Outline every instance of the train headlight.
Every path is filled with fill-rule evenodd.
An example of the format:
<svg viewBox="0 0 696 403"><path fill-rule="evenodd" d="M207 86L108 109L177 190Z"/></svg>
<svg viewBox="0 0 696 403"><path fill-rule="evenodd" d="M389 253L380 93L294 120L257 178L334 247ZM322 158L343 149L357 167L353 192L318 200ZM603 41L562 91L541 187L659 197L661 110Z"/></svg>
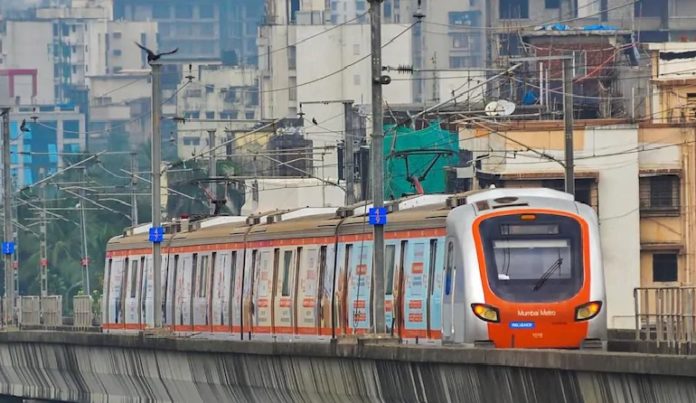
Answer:
<svg viewBox="0 0 696 403"><path fill-rule="evenodd" d="M576 308L575 313L575 321L583 321L591 319L598 315L601 310L602 302L598 301L594 301L580 306Z"/></svg>
<svg viewBox="0 0 696 403"><path fill-rule="evenodd" d="M479 304L475 303L471 305L471 306L474 313L477 317L483 320L488 322L492 322L496 323L500 321L499 313L498 309L489 305L483 304Z"/></svg>

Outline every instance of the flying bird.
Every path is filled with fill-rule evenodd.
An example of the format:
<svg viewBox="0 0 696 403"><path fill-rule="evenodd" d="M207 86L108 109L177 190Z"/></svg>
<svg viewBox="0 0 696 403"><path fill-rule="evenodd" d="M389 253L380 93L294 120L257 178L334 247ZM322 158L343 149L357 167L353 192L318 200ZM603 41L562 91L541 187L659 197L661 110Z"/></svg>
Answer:
<svg viewBox="0 0 696 403"><path fill-rule="evenodd" d="M20 131L23 132L30 132L31 130L27 127L26 123L26 119L23 119L20 125Z"/></svg>
<svg viewBox="0 0 696 403"><path fill-rule="evenodd" d="M174 54L178 51L178 48L168 52L165 52L157 54L137 42L134 42L138 47L147 53L147 58L149 65L153 62L158 61L162 56Z"/></svg>
<svg viewBox="0 0 696 403"><path fill-rule="evenodd" d="M312 122L314 125L318 125L318 123L316 119L317 118L312 118Z"/></svg>

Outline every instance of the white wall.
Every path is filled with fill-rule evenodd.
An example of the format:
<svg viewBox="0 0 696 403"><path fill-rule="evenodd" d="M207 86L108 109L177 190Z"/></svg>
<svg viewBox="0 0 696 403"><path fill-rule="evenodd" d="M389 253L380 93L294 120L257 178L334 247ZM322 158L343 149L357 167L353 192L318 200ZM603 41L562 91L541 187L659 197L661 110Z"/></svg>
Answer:
<svg viewBox="0 0 696 403"><path fill-rule="evenodd" d="M247 180L246 200L240 215L248 215L252 213L281 209L290 209L306 207L335 207L342 206L344 201L344 192L339 188L321 182L315 179L267 179L258 181L259 193L259 200L255 202L250 188L251 182Z"/></svg>
<svg viewBox="0 0 696 403"><path fill-rule="evenodd" d="M37 91L36 104L53 104L55 100L54 81L54 67L52 49L53 28L50 21L6 21L7 27L6 33L3 37L2 61L1 68L6 69L37 69Z"/></svg>

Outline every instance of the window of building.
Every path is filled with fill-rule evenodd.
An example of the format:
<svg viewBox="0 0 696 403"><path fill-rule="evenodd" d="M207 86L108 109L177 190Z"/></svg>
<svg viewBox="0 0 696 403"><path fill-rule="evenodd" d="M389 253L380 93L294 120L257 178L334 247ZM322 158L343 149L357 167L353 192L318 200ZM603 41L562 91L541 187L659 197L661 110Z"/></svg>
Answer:
<svg viewBox="0 0 696 403"><path fill-rule="evenodd" d="M500 0L499 7L499 19L525 19L529 18L529 0Z"/></svg>
<svg viewBox="0 0 696 403"><path fill-rule="evenodd" d="M451 35L452 41L452 47L456 49L468 49L470 44L470 39L468 33L462 32L453 32L449 35Z"/></svg>
<svg viewBox="0 0 696 403"><path fill-rule="evenodd" d="M120 56L122 55L122 51L120 49L117 49L113 50L113 55L116 56Z"/></svg>
<svg viewBox="0 0 696 403"><path fill-rule="evenodd" d="M113 73L116 74L121 72L123 68L120 66L116 66L114 67L113 68Z"/></svg>
<svg viewBox="0 0 696 403"><path fill-rule="evenodd" d="M684 113L686 121L692 122L696 120L696 93L688 93L686 102L685 113Z"/></svg>
<svg viewBox="0 0 696 403"><path fill-rule="evenodd" d="M199 9L199 18L206 19L211 19L215 17L215 10L213 6L211 5L200 5L198 9Z"/></svg>
<svg viewBox="0 0 696 403"><path fill-rule="evenodd" d="M113 38L116 39L121 39L122 37L122 33L120 32L114 32L113 34Z"/></svg>
<svg viewBox="0 0 696 403"><path fill-rule="evenodd" d="M545 8L548 9L556 9L560 7L560 0L545 0Z"/></svg>
<svg viewBox="0 0 696 403"><path fill-rule="evenodd" d="M215 112L211 111L207 111L206 114L206 119L214 119L215 117Z"/></svg>
<svg viewBox="0 0 696 403"><path fill-rule="evenodd" d="M660 175L640 178L639 186L640 206L642 212L674 213L678 213L680 205L680 178L676 175Z"/></svg>
<svg viewBox="0 0 696 403"><path fill-rule="evenodd" d="M573 54L574 59L573 60L573 67L574 77L578 77L583 76L587 73L587 55L585 51L574 51Z"/></svg>
<svg viewBox="0 0 696 403"><path fill-rule="evenodd" d="M199 29L201 36L203 36L210 37L215 36L215 27L213 24L209 23L204 23L206 24L199 24Z"/></svg>
<svg viewBox="0 0 696 403"><path fill-rule="evenodd" d="M452 56L448 59L450 59L450 68L461 68L468 67L467 64L467 57L461 56Z"/></svg>
<svg viewBox="0 0 696 403"><path fill-rule="evenodd" d="M648 0L637 0L634 5L635 9L635 17L661 17L667 14L668 6L668 2L664 1Z"/></svg>
<svg viewBox="0 0 696 403"><path fill-rule="evenodd" d="M158 19L167 19L171 17L171 10L169 6L163 5L158 5L157 7L153 7L153 18Z"/></svg>
<svg viewBox="0 0 696 403"><path fill-rule="evenodd" d="M288 49L288 67L291 71L296 69L296 47L294 46L289 46Z"/></svg>
<svg viewBox="0 0 696 403"><path fill-rule="evenodd" d="M678 281L678 254L675 252L661 252L653 254L652 270L653 278L653 282L674 282Z"/></svg>
<svg viewBox="0 0 696 403"><path fill-rule="evenodd" d="M288 83L289 81L289 100L294 101L298 100L297 99L297 79L294 77L290 77Z"/></svg>
<svg viewBox="0 0 696 403"><path fill-rule="evenodd" d="M184 145L189 146L196 146L200 145L200 139L197 137L184 137L183 140Z"/></svg>
<svg viewBox="0 0 696 403"><path fill-rule="evenodd" d="M249 120L253 120L255 117L255 113L252 111L247 111L245 114L246 119Z"/></svg>
<svg viewBox="0 0 696 403"><path fill-rule="evenodd" d="M177 19L192 19L193 17L193 7L188 5L177 5L175 8L175 15Z"/></svg>

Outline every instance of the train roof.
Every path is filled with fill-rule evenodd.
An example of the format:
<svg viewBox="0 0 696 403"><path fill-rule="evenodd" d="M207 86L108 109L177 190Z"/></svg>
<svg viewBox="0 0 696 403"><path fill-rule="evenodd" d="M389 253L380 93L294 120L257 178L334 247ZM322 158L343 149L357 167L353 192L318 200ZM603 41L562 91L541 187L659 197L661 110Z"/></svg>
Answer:
<svg viewBox="0 0 696 403"><path fill-rule="evenodd" d="M305 208L262 212L247 217L235 216L219 216L193 220L183 219L163 224L166 230L164 246L183 246L208 243L224 243L265 240L359 234L372 231L368 221L368 211L373 205L369 202L362 202L354 205L337 208ZM465 204L474 204L479 211L518 206L522 203L546 206L557 206L567 209L575 208L572 195L549 189L523 188L501 188L480 190L453 195L429 195L413 196L384 203L388 213L387 231L417 230L444 227L447 216L452 209ZM148 236L150 223L125 230L123 235L110 239L108 249L133 249L150 247Z"/></svg>

